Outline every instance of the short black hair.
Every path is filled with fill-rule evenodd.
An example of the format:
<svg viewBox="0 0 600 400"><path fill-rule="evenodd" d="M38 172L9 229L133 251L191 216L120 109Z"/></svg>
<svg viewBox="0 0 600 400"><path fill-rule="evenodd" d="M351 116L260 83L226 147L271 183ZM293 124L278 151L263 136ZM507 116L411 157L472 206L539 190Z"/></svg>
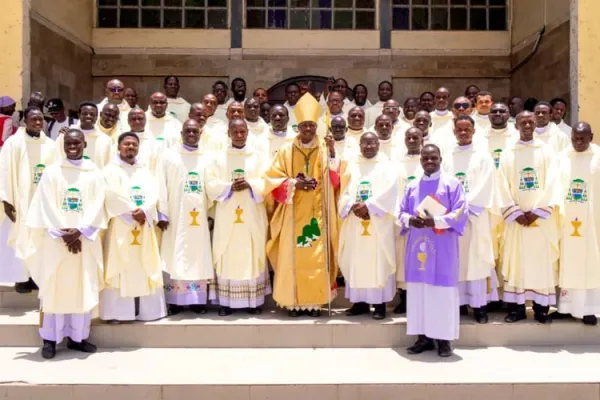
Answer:
<svg viewBox="0 0 600 400"><path fill-rule="evenodd" d="M130 131L126 132L125 132L119 135L118 140L118 145L120 145L125 138L128 137L132 137L136 139L139 144L139 142L140 140L138 135L134 132Z"/></svg>
<svg viewBox="0 0 600 400"><path fill-rule="evenodd" d="M354 86L352 90L353 96L355 97L356 92L357 88L362 87L364 88L368 95L368 87L367 89L366 85L362 84L359 83Z"/></svg>
<svg viewBox="0 0 600 400"><path fill-rule="evenodd" d="M473 118L467 115L459 115L454 121L454 127L460 121L466 120L471 122L472 125L475 126L475 122Z"/></svg>
<svg viewBox="0 0 600 400"><path fill-rule="evenodd" d="M212 87L213 91L217 85L221 85L225 87L225 88L227 91L229 87L228 86L225 82L221 80L217 80L213 85Z"/></svg>
<svg viewBox="0 0 600 400"><path fill-rule="evenodd" d="M434 148L438 153L441 157L441 152L440 148L436 145L432 143L431 143L424 145L421 150L421 154L427 148Z"/></svg>
<svg viewBox="0 0 600 400"><path fill-rule="evenodd" d="M550 102L551 106L553 107L558 103L562 103L566 106L568 106L568 104L566 100L562 98L556 97L558 98L553 98Z"/></svg>
<svg viewBox="0 0 600 400"><path fill-rule="evenodd" d="M293 82L292 83L288 83L285 87L285 88L284 92L287 93L288 88L293 87L291 86L296 86L300 91L300 87L297 83Z"/></svg>
<svg viewBox="0 0 600 400"><path fill-rule="evenodd" d="M487 91L479 91L477 95L477 98L485 96L488 96L493 97L491 92Z"/></svg>
<svg viewBox="0 0 600 400"><path fill-rule="evenodd" d="M379 89L383 84L387 84L391 86L393 89L393 85L392 82L385 80L381 82L380 82L378 86Z"/></svg>
<svg viewBox="0 0 600 400"><path fill-rule="evenodd" d="M79 104L78 111L81 111L82 108L88 106L95 108L98 113L98 106L94 102L88 101L84 101Z"/></svg>
<svg viewBox="0 0 600 400"><path fill-rule="evenodd" d="M477 85L472 84L468 85L465 89L465 96L467 95L468 91L468 89L472 88L472 87L476 89L477 89L478 93L480 91L479 87Z"/></svg>
<svg viewBox="0 0 600 400"><path fill-rule="evenodd" d="M525 100L524 105L524 110L533 112L535 107L539 101L535 98L529 98Z"/></svg>
<svg viewBox="0 0 600 400"><path fill-rule="evenodd" d="M253 92L253 96L256 96L256 92L259 90L265 90L263 91L268 92L267 89L260 87L258 88L256 88Z"/></svg>
<svg viewBox="0 0 600 400"><path fill-rule="evenodd" d="M289 112L288 108L283 105L278 103L271 106L271 113L275 108L279 107L283 109L288 116L289 116Z"/></svg>
<svg viewBox="0 0 600 400"><path fill-rule="evenodd" d="M31 112L35 111L39 111L43 114L42 110L38 107L34 106L29 106L31 107L27 107L23 112L23 118L26 119Z"/></svg>
<svg viewBox="0 0 600 400"><path fill-rule="evenodd" d="M348 83L346 79L339 77L341 78L336 78L335 81L339 81L340 80L344 82L346 86L347 87L348 87Z"/></svg>
<svg viewBox="0 0 600 400"><path fill-rule="evenodd" d="M551 111L552 109L552 105L546 101L539 101L539 102L535 104L534 110L539 106L547 106Z"/></svg>
<svg viewBox="0 0 600 400"><path fill-rule="evenodd" d="M420 93L422 94L418 97L421 98L425 95L428 94L435 98L435 94L434 93L429 91L424 91L426 92Z"/></svg>
<svg viewBox="0 0 600 400"><path fill-rule="evenodd" d="M406 105L407 102L410 101L414 101L418 103L419 99L415 97L408 97L404 102L403 104Z"/></svg>
<svg viewBox="0 0 600 400"><path fill-rule="evenodd" d="M236 82L243 82L245 86L246 85L246 81L242 78L240 77L236 77L238 78L234 78L231 82L232 87Z"/></svg>
<svg viewBox="0 0 600 400"><path fill-rule="evenodd" d="M171 75L164 78L164 85L166 85L169 79L175 79L178 85L180 84L178 77L174 76L175 75Z"/></svg>

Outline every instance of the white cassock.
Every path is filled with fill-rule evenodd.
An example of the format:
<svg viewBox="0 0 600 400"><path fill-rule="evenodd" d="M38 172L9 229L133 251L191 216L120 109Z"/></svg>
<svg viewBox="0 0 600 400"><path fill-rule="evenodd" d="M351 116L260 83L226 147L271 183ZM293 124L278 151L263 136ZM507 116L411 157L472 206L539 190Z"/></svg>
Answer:
<svg viewBox="0 0 600 400"><path fill-rule="evenodd" d="M207 169L206 185L209 199L217 202L216 206L213 248L213 262L217 277L217 299L220 306L235 308L253 308L261 306L264 302L264 297L271 292L266 261L265 251L267 227L267 217L262 195L264 188L263 173L266 168L265 159L247 146L242 149L229 148L216 156ZM232 180L243 176L252 188L238 192L232 191Z"/></svg>
<svg viewBox="0 0 600 400"><path fill-rule="evenodd" d="M288 126L293 129L296 134L298 131L298 123L295 114L295 105L290 105L288 101L287 100L284 104L288 111L289 120L288 122Z"/></svg>
<svg viewBox="0 0 600 400"><path fill-rule="evenodd" d="M462 183L469 210L468 221L463 234L459 239L459 285L460 305L468 305L475 309L486 305L490 301L497 301L498 297L490 215L494 205L494 197L496 182L494 161L486 149L472 145L462 146L457 144L443 156L443 168L445 172L456 177Z"/></svg>
<svg viewBox="0 0 600 400"><path fill-rule="evenodd" d="M100 317L104 320L117 320L124 321L139 320L146 321L155 320L166 316L166 308L163 289L162 268L154 224L157 220L158 187L154 177L146 166L137 162L131 165L116 157L103 171L106 187L106 204L107 214L110 220L104 239L105 288L100 295ZM146 216L146 223L141 225L132 218L132 211L141 208ZM139 298L139 310L136 310L135 298Z"/></svg>
<svg viewBox="0 0 600 400"><path fill-rule="evenodd" d="M26 218L31 200L46 168L55 161L55 144L43 131L37 139L27 134L24 128L19 128L17 132L6 140L0 152L0 204L5 201L14 206L16 211L16 220L14 224L5 214L3 208L0 212L0 282L27 282L30 275L23 261L29 239L30 231L26 225Z"/></svg>
<svg viewBox="0 0 600 400"><path fill-rule="evenodd" d="M558 310L562 313L570 314L577 318L600 313L600 156L597 149L592 147L583 152L576 152L571 146L560 155L558 162L558 174L560 174L560 198L562 203L560 207L560 265Z"/></svg>
<svg viewBox="0 0 600 400"><path fill-rule="evenodd" d="M556 211L552 210L557 203L555 182L556 178L551 166L554 152L540 140L536 139L526 143L519 141L506 148L502 154L500 162L501 181L498 186L497 204L502 210L506 226L504 237L503 262L504 290L504 301L524 305L526 300L531 300L542 306L552 305L556 303L555 287L557 283L558 274L559 240L557 228L558 224ZM539 217L532 226L523 227L515 221L517 217L528 210Z"/></svg>
<svg viewBox="0 0 600 400"><path fill-rule="evenodd" d="M93 162L83 159L76 161L64 159L47 167L30 204L26 222L27 227L31 229L31 236L25 260L32 277L39 287L39 296L43 315L40 333L43 339L60 342L66 336L77 342L87 338L89 334L92 310L99 305L99 293L103 287L103 267L102 246L98 235L100 230L106 228L106 218L104 206L105 194L104 180L101 172ZM70 253L62 238L64 234L63 229L74 229L81 231L82 252L76 254Z"/></svg>
<svg viewBox="0 0 600 400"><path fill-rule="evenodd" d="M422 167L420 161L420 154L408 154L406 153L393 161L398 164L398 210L407 185L413 180L420 177L423 173ZM394 230L396 257L396 283L398 288L402 289L406 289L405 278L405 254L407 235L400 235L400 227L397 223Z"/></svg>
<svg viewBox="0 0 600 400"><path fill-rule="evenodd" d="M119 116L118 125L120 132L126 132L131 130L128 123L128 115L132 108L127 102L128 101L123 100L118 106L120 112ZM105 98L97 105L98 109L98 115L102 112L104 106L108 103L108 99Z"/></svg>
<svg viewBox="0 0 600 400"><path fill-rule="evenodd" d="M534 135L535 138L540 140L546 144L556 155L560 153L571 145L570 139L568 135L561 131L557 125L553 123L549 123L546 127L540 127L536 128Z"/></svg>
<svg viewBox="0 0 600 400"><path fill-rule="evenodd" d="M436 109L430 113L432 125L429 130L435 136L436 132L442 128L448 123L452 123L454 116L452 112L448 110L440 111Z"/></svg>
<svg viewBox="0 0 600 400"><path fill-rule="evenodd" d="M564 133L571 139L572 129L572 127L567 124L564 120L560 120L562 121L558 124L555 124L559 129L560 130Z"/></svg>
<svg viewBox="0 0 600 400"><path fill-rule="evenodd" d="M209 287L214 279L214 273L210 235L208 224L208 210L211 205L207 196L205 174L207 166L211 161L211 155L203 153L201 148L194 149L181 144L162 155L158 174L159 192L159 219L164 218L169 221L168 229L162 233L161 253L163 264L163 269L166 273L165 284L166 303L182 306L207 304L209 299L214 300L209 294Z"/></svg>
<svg viewBox="0 0 600 400"><path fill-rule="evenodd" d="M393 300L396 292L396 261L394 232L397 210L398 179L396 169L385 155L379 154L370 160L361 155L357 156L353 162L348 163L341 179L341 194L339 202L339 213L342 218L338 251L340 268L346 281L345 297L352 303L365 302L369 304L382 304ZM370 220L363 220L354 215L350 210L355 203L364 203L369 210Z"/></svg>
<svg viewBox="0 0 600 400"><path fill-rule="evenodd" d="M146 124L145 131L150 133L155 139L161 142L160 147L164 150L172 147L181 140L182 123L172 115L168 114L160 118L155 117L151 112L146 112Z"/></svg>
<svg viewBox="0 0 600 400"><path fill-rule="evenodd" d="M97 129L97 128L90 130L84 130L78 127L84 134L87 146L84 150L84 159L90 160L96 164L98 168L102 169L109 163L112 157L112 148L113 144L111 138ZM60 134L56 140L56 160L60 161L66 158L66 155L64 149L64 134Z"/></svg>

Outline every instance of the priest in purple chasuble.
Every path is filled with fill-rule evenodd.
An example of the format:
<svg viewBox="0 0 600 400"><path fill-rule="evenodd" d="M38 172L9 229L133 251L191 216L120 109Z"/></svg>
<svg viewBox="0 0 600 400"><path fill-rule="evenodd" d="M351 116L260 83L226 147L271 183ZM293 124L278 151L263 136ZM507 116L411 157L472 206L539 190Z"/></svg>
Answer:
<svg viewBox="0 0 600 400"><path fill-rule="evenodd" d="M405 191L400 211L401 234L408 234L405 256L405 275L408 295L407 300L407 335L419 335L415 344L408 348L409 353L418 354L435 348L435 339L440 357L447 357L452 355L451 341L459 338L459 292L458 288L459 266L459 237L464 231L468 217L467 207L463 187L459 180L452 176L444 173L440 170L441 160L440 149L435 145L430 144L424 146L421 152L421 164L424 172L422 176L410 182Z"/></svg>

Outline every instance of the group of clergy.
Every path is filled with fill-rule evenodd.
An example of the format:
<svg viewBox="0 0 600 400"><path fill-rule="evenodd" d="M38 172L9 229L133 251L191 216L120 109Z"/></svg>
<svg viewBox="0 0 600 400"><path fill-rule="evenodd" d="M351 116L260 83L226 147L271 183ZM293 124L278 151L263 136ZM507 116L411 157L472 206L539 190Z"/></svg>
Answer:
<svg viewBox="0 0 600 400"><path fill-rule="evenodd" d="M339 274L345 278L345 296L352 304L347 316L372 312L375 320L386 317L386 306L400 291L400 302L394 312L407 314L407 332L419 338L408 350L413 353L436 349L443 358L452 355L451 341L459 337L459 316L471 307L477 322L487 323L487 305L502 299L509 305L507 323L526 319L525 302L533 301L534 318L541 323L572 316L594 325L600 308L600 245L594 209L600 159L590 126L582 121L567 131L564 123L565 101L537 102L533 112L520 110L514 119L511 111L520 104L494 103L490 92L469 90L451 103L449 90L442 88L431 94L435 110L423 109L428 97L410 98L400 108L389 82L379 84L380 103L366 105L366 87L353 88L354 104L347 104L345 80L324 94L313 93L306 87L287 85L287 104L271 106L263 119L264 93L245 100L246 83L238 78L232 82L233 101L226 101L227 85L218 81L200 103L190 104L178 96L179 80L168 76L163 92L152 94L147 112L126 101L124 83L113 79L106 84L106 97L100 104L80 103L78 123L62 129L55 142L44 133L44 113L35 106L24 110L24 125L5 141L0 152L0 196L5 212L0 214L0 282L13 282L21 294L40 288L42 357L54 358L57 344L66 338L68 349L93 353L97 348L88 341L91 319L98 316L109 323L156 320L188 308L201 315L209 304L218 305L221 317L240 309L256 315L271 291L275 302L292 316L307 315L317 317L336 294ZM558 303L558 311L549 315L549 307Z"/></svg>

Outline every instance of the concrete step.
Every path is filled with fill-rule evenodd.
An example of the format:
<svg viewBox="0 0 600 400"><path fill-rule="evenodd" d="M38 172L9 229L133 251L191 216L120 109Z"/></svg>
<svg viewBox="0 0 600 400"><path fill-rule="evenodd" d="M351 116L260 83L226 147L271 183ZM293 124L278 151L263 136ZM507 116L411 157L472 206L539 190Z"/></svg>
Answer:
<svg viewBox="0 0 600 400"><path fill-rule="evenodd" d="M504 348L457 349L455 356L442 360L433 352L410 357L403 349L123 349L116 351L103 351L90 355L60 349L55 360L43 361L37 348L0 348L0 399L89 400L179 400L188 398L228 400L398 400L460 400L482 398L489 400L572 400L600 400L600 347L516 347Z"/></svg>
<svg viewBox="0 0 600 400"><path fill-rule="evenodd" d="M346 317L341 310L334 310L334 316L317 318L303 317L291 320L284 311L271 310L258 317L250 316L243 312L220 318L214 311L201 316L188 312L157 321L144 323L139 322L116 325L108 325L96 320L92 328L92 341L102 348L138 347L149 348L387 348L409 346L416 338L406 335L406 318L393 315L382 321L375 321L369 316ZM530 314L529 319L515 324L508 324L503 321L504 313L490 314L490 324L478 324L468 317L462 318L460 337L456 345L465 347L500 346L527 346L600 345L600 327L588 327L577 321L558 321L545 325L535 323ZM38 346L40 342L38 335L39 313L34 311L14 310L0 310L0 346Z"/></svg>

